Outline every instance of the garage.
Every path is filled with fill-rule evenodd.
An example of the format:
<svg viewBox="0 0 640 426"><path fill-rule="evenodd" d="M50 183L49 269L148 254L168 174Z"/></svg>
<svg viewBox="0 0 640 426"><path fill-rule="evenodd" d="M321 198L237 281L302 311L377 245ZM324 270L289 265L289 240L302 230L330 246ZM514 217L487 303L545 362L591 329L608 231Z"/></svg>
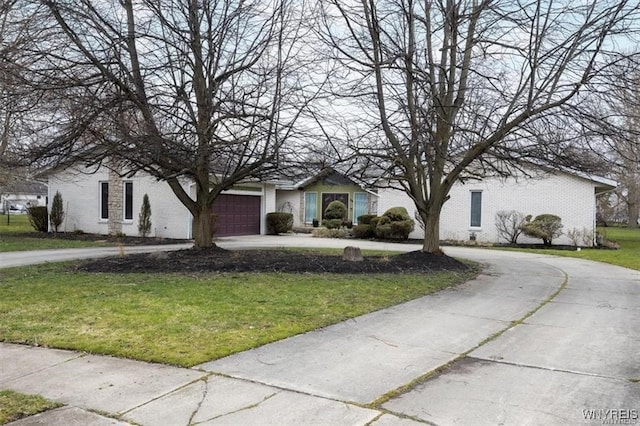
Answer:
<svg viewBox="0 0 640 426"><path fill-rule="evenodd" d="M246 235L251 235L260 234L261 213L261 196L256 196L223 194L218 197L213 205L212 210L216 217L216 231L215 235L219 237L225 236Z"/></svg>

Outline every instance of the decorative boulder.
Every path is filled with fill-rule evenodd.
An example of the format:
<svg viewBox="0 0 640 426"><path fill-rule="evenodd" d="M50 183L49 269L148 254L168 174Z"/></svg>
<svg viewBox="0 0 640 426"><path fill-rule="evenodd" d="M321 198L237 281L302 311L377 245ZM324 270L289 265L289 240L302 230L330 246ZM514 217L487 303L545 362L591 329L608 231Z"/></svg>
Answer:
<svg viewBox="0 0 640 426"><path fill-rule="evenodd" d="M343 253L342 259L347 261L356 262L362 261L365 259L364 258L359 247L350 246L346 246Z"/></svg>

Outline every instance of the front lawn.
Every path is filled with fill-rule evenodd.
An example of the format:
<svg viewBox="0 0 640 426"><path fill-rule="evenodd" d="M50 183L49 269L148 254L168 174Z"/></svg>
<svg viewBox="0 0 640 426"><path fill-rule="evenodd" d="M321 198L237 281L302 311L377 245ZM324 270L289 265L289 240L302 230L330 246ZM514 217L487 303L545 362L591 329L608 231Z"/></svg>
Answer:
<svg viewBox="0 0 640 426"><path fill-rule="evenodd" d="M25 233L34 231L33 227L29 224L28 214L9 214L11 215L2 214L0 217L0 235L8 234L13 233Z"/></svg>
<svg viewBox="0 0 640 426"><path fill-rule="evenodd" d="M0 270L0 340L84 351L189 367L201 363L413 299L468 280L474 273L394 274L349 275L329 274L240 273L178 274L99 274L72 272L68 265L50 264L33 267Z"/></svg>
<svg viewBox="0 0 640 426"><path fill-rule="evenodd" d="M52 249L67 248L77 248L113 245L100 242L90 241L80 241L57 238L42 238L42 234L35 231L29 222L28 215L24 214L11 214L7 220L7 215L0 215L0 252Z"/></svg>
<svg viewBox="0 0 640 426"><path fill-rule="evenodd" d="M182 243L186 240L176 240L156 238L140 238L136 236L113 236L86 234L80 232L62 233L57 234L37 232L31 226L26 214L11 215L7 224L7 215L0 215L0 252L37 250L93 247L116 246L120 244L127 245Z"/></svg>

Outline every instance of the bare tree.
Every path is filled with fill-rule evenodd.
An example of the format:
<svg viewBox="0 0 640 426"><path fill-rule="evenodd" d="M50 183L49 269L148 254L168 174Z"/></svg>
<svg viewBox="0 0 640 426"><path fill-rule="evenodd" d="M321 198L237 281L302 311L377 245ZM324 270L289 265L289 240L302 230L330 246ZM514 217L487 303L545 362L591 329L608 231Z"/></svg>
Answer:
<svg viewBox="0 0 640 426"><path fill-rule="evenodd" d="M517 244L517 240L522 232L522 227L526 222L526 218L524 214L515 210L505 211L501 210L496 213L495 218L495 225L499 237L511 244Z"/></svg>
<svg viewBox="0 0 640 426"><path fill-rule="evenodd" d="M606 147L603 151L603 157L608 159L608 174L619 183L615 193L616 199L625 207L627 226L637 227L640 214L640 90L638 84L640 84L640 67L631 61L623 61L615 66L610 83L602 94L603 102L597 104L598 115L602 124L601 132L606 136L602 138L606 143Z"/></svg>
<svg viewBox="0 0 640 426"><path fill-rule="evenodd" d="M285 141L294 134L294 125L313 91L313 83L306 72L300 40L305 34L303 15L306 7L304 2L288 0L250 1L218 0L120 0L42 0L63 40L57 47L54 40L45 46L46 59L39 63L41 77L48 87L56 89L57 109L49 115L52 142L40 144L33 154L41 161L108 165L129 176L141 170L167 183L193 216L195 244L200 247L213 246L210 208L220 193L240 181L261 178L279 166ZM182 184L183 178L195 183L195 200ZM55 76L55 82L48 81L47 69Z"/></svg>
<svg viewBox="0 0 640 426"><path fill-rule="evenodd" d="M350 70L338 95L352 97L359 119L348 118L360 134L351 140L359 154L372 158L382 167L382 173L411 197L425 225L424 252L439 252L440 212L455 181L492 174L509 175L514 166L535 160L535 164L576 166L574 152L580 152L572 126L564 126L563 115L576 117L584 91L589 89L611 62L618 59L615 37L630 37L638 18L638 5L627 1L536 1L522 2L479 0L418 1L414 0L326 0L323 4L324 25L320 33L330 48L333 61Z"/></svg>
<svg viewBox="0 0 640 426"><path fill-rule="evenodd" d="M32 110L39 100L38 95L33 91L28 83L28 74L25 70L32 64L35 59L32 53L33 46L43 40L46 32L36 24L37 19L38 7L20 0L0 0L0 162L3 166L0 170L0 182L6 182L11 179L11 175L15 175L23 145L30 135L29 117Z"/></svg>

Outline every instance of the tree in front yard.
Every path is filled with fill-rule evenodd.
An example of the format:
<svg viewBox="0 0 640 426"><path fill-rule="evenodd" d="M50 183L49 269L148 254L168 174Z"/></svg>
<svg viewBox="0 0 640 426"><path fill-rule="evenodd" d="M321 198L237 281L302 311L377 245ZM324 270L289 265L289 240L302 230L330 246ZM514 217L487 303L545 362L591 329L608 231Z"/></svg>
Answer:
<svg viewBox="0 0 640 426"><path fill-rule="evenodd" d="M33 149L33 157L50 164L116 164L118 173L129 176L141 171L167 183L175 195L193 216L195 245L203 248L213 245L211 206L221 193L242 181L263 179L281 165L285 144L294 134L295 125L316 86L304 69L311 55L299 54L306 47L301 41L305 34L305 3L288 0L248 1L222 0L134 1L52 0L41 2L48 14L38 23L58 31L58 35L40 46L38 68L43 81L40 87L58 101L56 110L50 113L50 132L57 132Z"/></svg>
<svg viewBox="0 0 640 426"><path fill-rule="evenodd" d="M53 229L54 233L57 233L60 225L61 225L64 219L65 214L63 204L63 200L62 196L59 191L56 191L52 201L50 216L50 224Z"/></svg>
<svg viewBox="0 0 640 426"><path fill-rule="evenodd" d="M351 99L353 116L347 108L341 109L339 118L354 152L377 169L374 174L381 182L402 190L411 198L425 228L422 251L440 253L440 215L455 182L495 175L508 176L530 164L581 169L581 131L588 127L590 117L583 95L609 78L610 67L626 55L620 47L626 36L632 37L639 28L640 9L635 3L617 0L500 2L479 0L407 1L388 0L349 2L341 0L324 0L322 6L325 25L319 31L326 43L328 54L344 71L339 100Z"/></svg>

